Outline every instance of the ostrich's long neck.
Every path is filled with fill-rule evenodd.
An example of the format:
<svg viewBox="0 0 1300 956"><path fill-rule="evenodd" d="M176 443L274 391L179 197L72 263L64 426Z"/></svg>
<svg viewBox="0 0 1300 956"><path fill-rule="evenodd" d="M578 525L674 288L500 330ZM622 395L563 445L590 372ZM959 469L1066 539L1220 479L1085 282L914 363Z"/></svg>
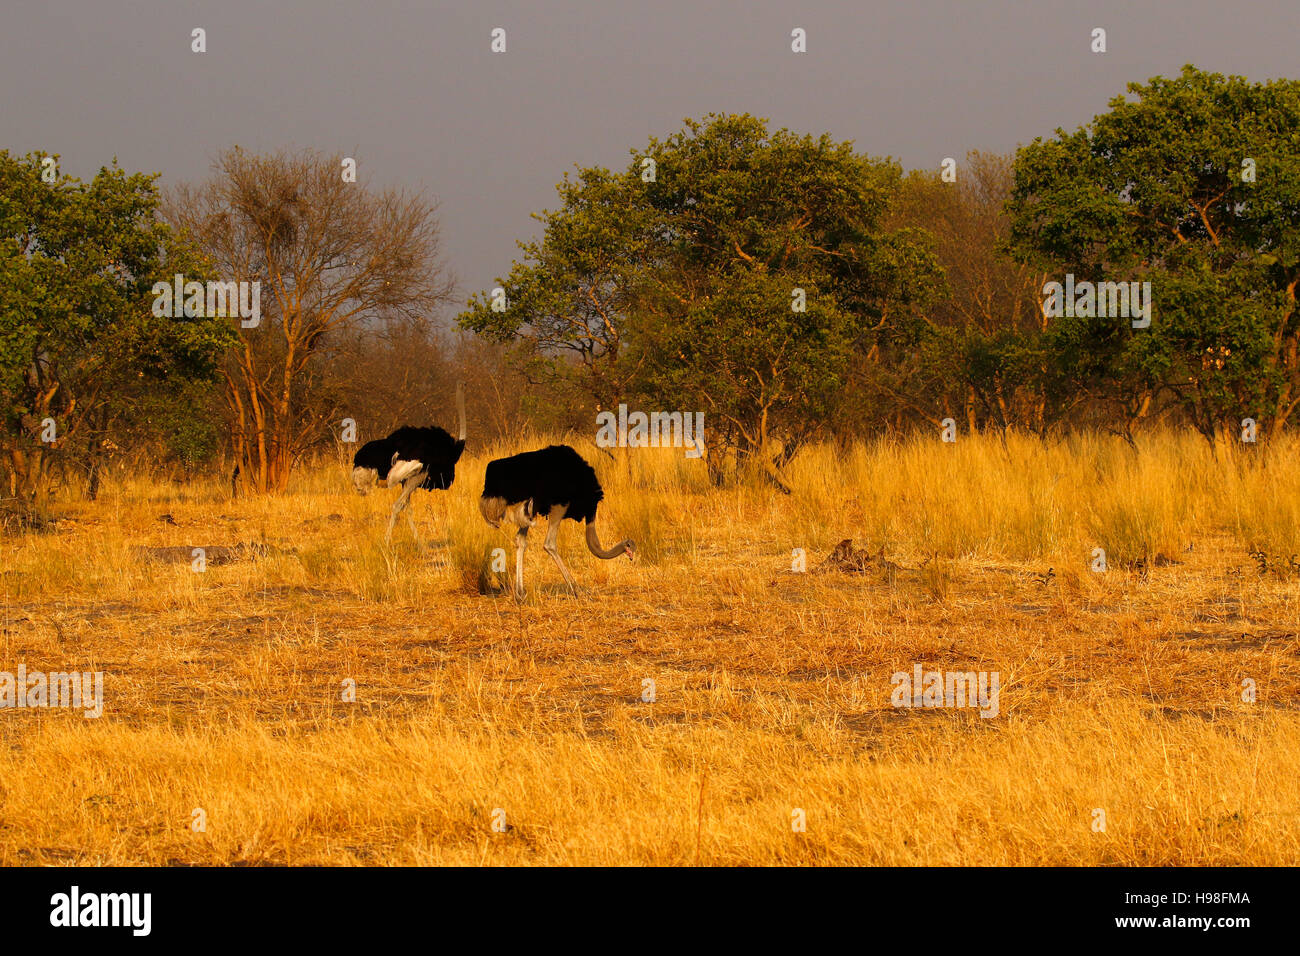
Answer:
<svg viewBox="0 0 1300 956"><path fill-rule="evenodd" d="M607 550L602 547L598 538L594 522L587 522L586 527L586 542L591 553L601 559L607 560L615 558L624 553L631 544L630 540L624 540Z"/></svg>
<svg viewBox="0 0 1300 956"><path fill-rule="evenodd" d="M464 392L464 382L458 382L456 389L456 397L459 425L459 433L458 440L462 441L466 441L466 418Z"/></svg>

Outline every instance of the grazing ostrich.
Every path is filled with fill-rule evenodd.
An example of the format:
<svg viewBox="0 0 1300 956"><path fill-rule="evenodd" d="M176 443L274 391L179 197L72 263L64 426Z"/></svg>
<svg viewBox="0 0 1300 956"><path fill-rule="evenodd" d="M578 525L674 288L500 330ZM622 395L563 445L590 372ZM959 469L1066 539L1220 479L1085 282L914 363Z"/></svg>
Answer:
<svg viewBox="0 0 1300 956"><path fill-rule="evenodd" d="M523 559L528 530L544 515L548 520L548 532L544 547L558 566L571 592L578 593L573 577L561 558L556 545L560 524L564 518L586 521L586 542L593 555L606 561L626 552L630 561L635 557L634 543L627 539L607 550L600 545L595 526L597 507L604 494L592 467L572 447L560 445L495 460L488 464L480 504L481 514L490 525L498 528L504 519L516 526L516 568L514 594L519 601L524 598Z"/></svg>
<svg viewBox="0 0 1300 956"><path fill-rule="evenodd" d="M394 505L384 541L389 544L397 516L406 509L411 495L416 488L447 490L454 481L456 464L465 449L466 426L463 383L457 383L456 398L459 422L459 439L453 439L449 433L437 426L425 427L402 426L385 438L366 443L355 455L352 481L358 493L365 495L372 486L383 480L390 487L400 484L404 488ZM417 542L419 538L412 515L408 513L408 520Z"/></svg>

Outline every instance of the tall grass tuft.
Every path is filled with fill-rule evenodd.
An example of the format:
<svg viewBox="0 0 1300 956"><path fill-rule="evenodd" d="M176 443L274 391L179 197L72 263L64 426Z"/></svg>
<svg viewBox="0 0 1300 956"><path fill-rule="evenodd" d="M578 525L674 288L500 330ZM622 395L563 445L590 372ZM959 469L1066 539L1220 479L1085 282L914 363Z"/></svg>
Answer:
<svg viewBox="0 0 1300 956"><path fill-rule="evenodd" d="M1300 554L1300 442L1291 437L1249 456L1243 456L1236 464L1227 492L1222 495L1224 522L1246 548L1284 557Z"/></svg>

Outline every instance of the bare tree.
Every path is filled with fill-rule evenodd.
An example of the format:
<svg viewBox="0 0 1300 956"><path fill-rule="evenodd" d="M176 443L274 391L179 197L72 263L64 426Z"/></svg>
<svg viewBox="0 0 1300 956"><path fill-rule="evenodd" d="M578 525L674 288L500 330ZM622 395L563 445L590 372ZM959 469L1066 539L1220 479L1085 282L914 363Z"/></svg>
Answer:
<svg viewBox="0 0 1300 956"><path fill-rule="evenodd" d="M927 320L933 327L958 330L967 342L978 341L993 347L1015 335L1031 337L1047 328L1038 291L1045 277L1013 259L1002 248L1009 233L1009 221L1003 207L1013 184L1013 156L974 151L969 151L955 183L944 182L938 172L914 172L907 178L901 199L892 212L894 224L926 228L934 237L934 248L947 276L949 294L928 311ZM986 420L1004 427L1020 423L1041 431L1046 413L1042 391L1026 378L1024 369L1003 367L987 348L974 355L950 356L956 365L943 371L942 378L951 381L950 393L931 395L942 400L940 405L921 399L932 421L959 401L970 429L977 429L979 409Z"/></svg>
<svg viewBox="0 0 1300 956"><path fill-rule="evenodd" d="M312 402L318 362L340 331L393 315L426 322L430 312L450 299L454 284L441 263L435 207L423 198L392 190L376 192L344 179L342 159L305 150L255 157L236 147L217 157L212 179L196 187L181 187L171 198L166 213L189 234L208 259L211 272L223 281L261 281L261 320L258 326L238 329L240 340L224 369L233 448L242 472L260 492L284 490L295 459L325 432L338 410L332 401Z"/></svg>

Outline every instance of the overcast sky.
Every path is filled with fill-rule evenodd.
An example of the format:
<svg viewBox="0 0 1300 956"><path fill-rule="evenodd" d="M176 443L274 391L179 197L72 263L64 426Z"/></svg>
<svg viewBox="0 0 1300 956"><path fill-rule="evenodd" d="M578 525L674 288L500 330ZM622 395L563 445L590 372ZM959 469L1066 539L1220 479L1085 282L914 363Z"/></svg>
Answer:
<svg viewBox="0 0 1300 956"><path fill-rule="evenodd" d="M1130 81L1175 74L1184 63L1258 80L1300 75L1300 1L1288 0L1138 0L1086 3L1061 0L824 0L817 2L650 0L643 2L435 2L284 0L5 0L0 31L0 149L61 153L63 171L85 178L116 156L125 169L161 172L164 184L204 178L217 151L237 143L256 152L298 145L358 156L362 180L425 190L439 201L448 263L459 279L462 300L509 270L517 241L537 231L529 213L557 206L554 184L576 164L623 168L651 135L664 137L710 112L751 112L797 132L830 133L872 154L894 156L907 168L931 168L972 148L1007 152L1039 135L1085 123ZM1107 29L1108 53L1089 52L1092 28ZM507 53L489 52L494 27L507 30ZM191 53L191 29L207 30L207 53ZM790 52L793 28L807 30L807 54Z"/></svg>

